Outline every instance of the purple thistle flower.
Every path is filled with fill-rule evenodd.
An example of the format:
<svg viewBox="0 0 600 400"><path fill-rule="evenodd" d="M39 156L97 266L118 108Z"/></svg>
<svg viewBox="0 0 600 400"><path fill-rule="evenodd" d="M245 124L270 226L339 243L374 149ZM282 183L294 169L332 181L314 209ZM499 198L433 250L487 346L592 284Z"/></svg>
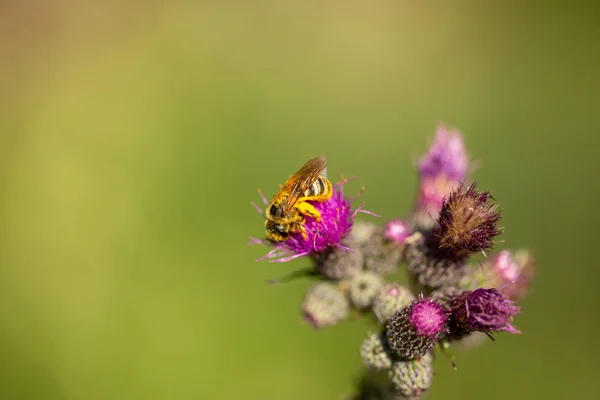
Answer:
<svg viewBox="0 0 600 400"><path fill-rule="evenodd" d="M451 313L450 322L450 336L457 338L463 337L466 334L477 331L486 333L503 331L515 334L522 333L511 324L511 322L514 316L520 313L520 307L516 306L512 300L496 289L485 289L481 288L473 291L466 291L448 301L448 305Z"/></svg>
<svg viewBox="0 0 600 400"><path fill-rule="evenodd" d="M458 189L454 190L444 202L438 220L439 231L437 235L440 248L447 250L448 256L456 258L464 257L471 253L483 251L492 247L494 243L494 237L502 233L502 228L498 227L498 223L501 217L490 193L486 191L477 192L476 183L467 186L461 185Z"/></svg>
<svg viewBox="0 0 600 400"><path fill-rule="evenodd" d="M412 312L410 317L410 321L418 334L430 337L434 337L444 330L447 317L445 310L440 304L431 299L427 301L421 301L415 304L412 308Z"/></svg>
<svg viewBox="0 0 600 400"><path fill-rule="evenodd" d="M419 300L406 307L392 316L388 321L386 325L386 336L391 349L397 354L407 360L418 358L426 354L430 349L434 347L443 333L447 331L448 312L444 305L433 299L425 299L421 295Z"/></svg>
<svg viewBox="0 0 600 400"><path fill-rule="evenodd" d="M513 254L512 250L503 250L492 258L488 265L489 280L486 282L489 286L496 287L503 287L503 293L512 299L519 299L524 297L527 293L535 272L535 260L531 254L525 250L519 251Z"/></svg>
<svg viewBox="0 0 600 400"><path fill-rule="evenodd" d="M304 256L314 256L323 255L326 251L336 248L350 252L354 251L340 242L351 230L357 213L364 213L379 217L378 215L363 209L364 201L357 209L352 209L351 203L362 194L364 188L353 198L347 198L344 194L344 186L349 180L343 180L334 186L332 196L329 200L321 202L309 201L321 214L321 219L318 223L311 217L305 217L304 227L306 232L306 238L300 233L292 233L287 240L279 243L264 243L261 239L251 238L250 244L265 244L274 246L274 248L256 261L273 258L270 262L286 262ZM263 203L268 204L267 199L263 197Z"/></svg>
<svg viewBox="0 0 600 400"><path fill-rule="evenodd" d="M472 253L485 250L492 247L494 243L494 237L503 231L498 225L500 214L497 210L497 204L493 202L489 192L478 192L474 183L469 186L461 185L445 199L435 227L422 232L422 237L413 241L408 245L405 255L410 273L420 284L433 288L459 285L468 272L467 263L468 256Z"/></svg>
<svg viewBox="0 0 600 400"><path fill-rule="evenodd" d="M451 191L456 187L460 185L460 182L450 179L444 175L422 179L420 183L416 209L413 218L418 220L420 224L426 227L433 225L443 205L444 200Z"/></svg>
<svg viewBox="0 0 600 400"><path fill-rule="evenodd" d="M435 140L427 152L419 161L418 168L421 180L434 178L444 176L450 180L460 182L464 181L467 177L469 162L469 158L467 154L461 132L455 129L448 129L444 124L439 124L437 128Z"/></svg>
<svg viewBox="0 0 600 400"><path fill-rule="evenodd" d="M386 226L385 238L394 242L398 244L403 244L410 235L411 231L408 225L400 219L394 220L388 222Z"/></svg>
<svg viewBox="0 0 600 400"><path fill-rule="evenodd" d="M440 123L437 128L435 140L426 153L418 160L419 184L419 194L411 220L418 226L428 228L432 226L442 207L444 198L456 187L467 179L469 164L469 158L460 131L448 128Z"/></svg>

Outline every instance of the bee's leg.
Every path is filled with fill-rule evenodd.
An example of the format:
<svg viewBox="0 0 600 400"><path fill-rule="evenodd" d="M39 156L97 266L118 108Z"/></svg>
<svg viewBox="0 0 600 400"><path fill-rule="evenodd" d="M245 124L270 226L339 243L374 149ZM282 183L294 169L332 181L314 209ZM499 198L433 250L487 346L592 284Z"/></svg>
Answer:
<svg viewBox="0 0 600 400"><path fill-rule="evenodd" d="M302 202L300 203L299 203L295 206L298 211L302 214L306 216L310 216L314 218L316 220L315 221L319 222L321 218L321 213L312 205L307 202Z"/></svg>
<svg viewBox="0 0 600 400"><path fill-rule="evenodd" d="M306 232L306 230L302 223L301 222L298 226L298 229L302 235L302 236L304 240L308 240L308 236Z"/></svg>
<svg viewBox="0 0 600 400"><path fill-rule="evenodd" d="M308 236L304 227L305 226L299 225L298 230L299 234L300 232L304 240L308 240Z"/></svg>
<svg viewBox="0 0 600 400"><path fill-rule="evenodd" d="M296 222L290 227L290 232L295 233L299 233L303 236L304 240L308 240L308 234L307 236L306 230L303 225L304 222L305 221L301 220Z"/></svg>

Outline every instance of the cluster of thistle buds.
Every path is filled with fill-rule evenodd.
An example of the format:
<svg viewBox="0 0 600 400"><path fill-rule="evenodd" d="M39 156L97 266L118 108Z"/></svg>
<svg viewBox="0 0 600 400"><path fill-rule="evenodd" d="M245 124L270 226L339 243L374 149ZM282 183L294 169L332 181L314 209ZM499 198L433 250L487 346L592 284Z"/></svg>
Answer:
<svg viewBox="0 0 600 400"><path fill-rule="evenodd" d="M353 209L352 204L363 192L351 199L344 194L345 179L335 185L330 200L310 203L321 213L320 221L307 217L304 223L305 234L292 233L286 241L274 243L252 238L251 243L265 244L273 248L261 260L284 262L303 257L310 259L310 267L302 273L320 278L306 293L301 308L304 319L317 329L337 325L353 313L372 314L381 328L378 333L369 334L360 347L360 354L366 366L389 377L385 398L418 399L431 388L434 375L432 364L436 347L455 365L448 349L456 344L472 347L498 332L521 333L511 322L521 309L515 304L528 293L535 270L535 260L528 250L491 252L497 237L504 230L499 225L501 215L497 204L489 192L480 190L475 182L469 182L470 162L461 132L439 125L432 145L418 161L419 190L413 209L406 218L389 220L383 223L354 221L359 212L379 217L364 209L364 203ZM388 278L399 270L408 272L407 285ZM472 256L483 253L483 261Z"/></svg>

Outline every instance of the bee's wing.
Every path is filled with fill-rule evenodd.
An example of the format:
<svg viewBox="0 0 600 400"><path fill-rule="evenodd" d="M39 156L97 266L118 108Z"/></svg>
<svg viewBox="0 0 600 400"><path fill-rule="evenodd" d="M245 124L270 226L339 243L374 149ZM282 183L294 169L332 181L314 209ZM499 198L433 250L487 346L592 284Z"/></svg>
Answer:
<svg viewBox="0 0 600 400"><path fill-rule="evenodd" d="M302 197L306 189L310 187L323 172L326 167L326 158L322 157L317 157L310 160L306 163L287 181L282 190L284 192L289 193L289 194L283 206L284 212L289 212L298 199L298 198Z"/></svg>

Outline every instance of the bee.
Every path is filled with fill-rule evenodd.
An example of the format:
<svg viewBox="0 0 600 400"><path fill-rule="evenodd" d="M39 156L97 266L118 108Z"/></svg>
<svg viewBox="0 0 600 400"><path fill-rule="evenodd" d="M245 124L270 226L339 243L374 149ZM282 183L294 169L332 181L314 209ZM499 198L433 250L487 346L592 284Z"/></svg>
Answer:
<svg viewBox="0 0 600 400"><path fill-rule="evenodd" d="M333 193L332 183L325 177L326 159L322 157L317 157L308 161L293 175L287 181L273 198L265 210L266 218L265 226L268 240L275 243L282 242L289 238L290 233L301 233L306 240L307 236L304 226L305 217L309 216L319 223L321 216L320 212L308 201L322 202L330 199Z"/></svg>

